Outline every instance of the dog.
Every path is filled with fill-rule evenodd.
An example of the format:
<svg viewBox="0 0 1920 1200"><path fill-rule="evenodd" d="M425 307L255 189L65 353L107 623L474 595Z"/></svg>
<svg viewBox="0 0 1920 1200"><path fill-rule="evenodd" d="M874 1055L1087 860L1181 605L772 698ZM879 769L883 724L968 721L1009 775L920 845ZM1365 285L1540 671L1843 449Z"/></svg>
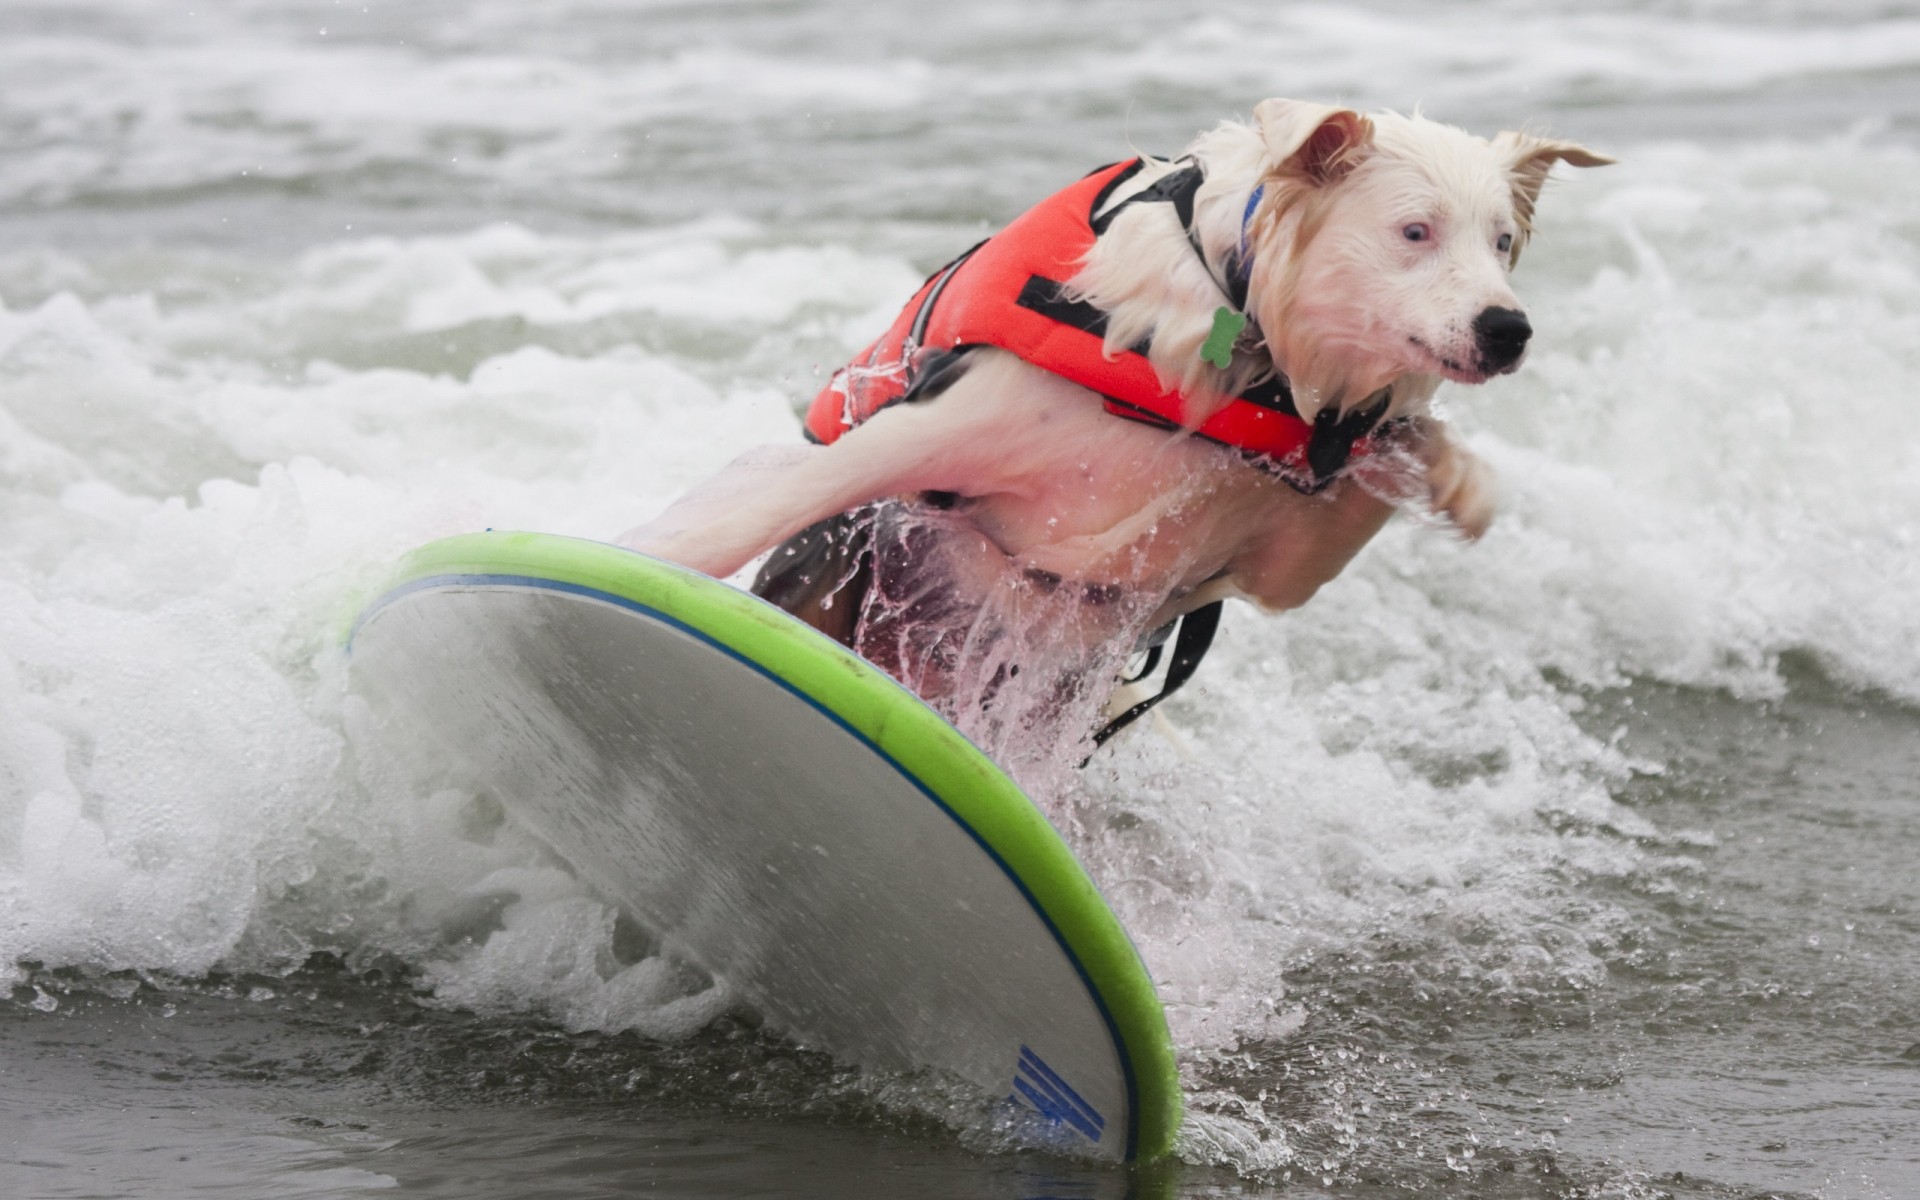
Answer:
<svg viewBox="0 0 1920 1200"><path fill-rule="evenodd" d="M1533 331L1509 283L1552 165L1601 166L1614 160L1568 141L1507 131L1487 140L1425 118L1271 98L1246 123L1224 122L1171 160L1141 158L1095 172L935 274L876 345L835 376L806 414L812 446L752 451L621 543L723 578L772 550L753 590L878 662L993 751L1050 724L1083 748L1128 659L1230 597L1276 612L1303 605L1368 543L1398 504L1416 497L1470 540L1485 533L1496 509L1492 474L1428 408L1443 379L1473 385L1518 369ZM1212 622L1169 670L1190 672Z"/></svg>

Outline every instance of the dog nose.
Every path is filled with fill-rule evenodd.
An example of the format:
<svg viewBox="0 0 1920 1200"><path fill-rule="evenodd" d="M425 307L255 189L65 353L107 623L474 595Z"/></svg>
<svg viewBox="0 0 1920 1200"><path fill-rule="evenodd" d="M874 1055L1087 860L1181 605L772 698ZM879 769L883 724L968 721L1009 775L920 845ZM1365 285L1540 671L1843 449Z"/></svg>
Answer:
<svg viewBox="0 0 1920 1200"><path fill-rule="evenodd" d="M1523 353L1532 331L1526 315L1519 310L1489 306L1476 317L1473 327L1478 352L1485 370L1498 371L1512 366Z"/></svg>

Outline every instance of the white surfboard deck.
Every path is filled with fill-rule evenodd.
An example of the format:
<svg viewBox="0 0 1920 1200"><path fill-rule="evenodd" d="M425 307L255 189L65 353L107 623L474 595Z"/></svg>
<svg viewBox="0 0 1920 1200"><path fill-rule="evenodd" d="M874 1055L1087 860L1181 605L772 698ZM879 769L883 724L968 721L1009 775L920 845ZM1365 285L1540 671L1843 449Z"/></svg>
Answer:
<svg viewBox="0 0 1920 1200"><path fill-rule="evenodd" d="M513 815L670 950L723 980L779 1033L852 1065L889 1071L942 1070L1043 1114L1077 1150L1114 1161L1157 1157L1169 1150L1181 1107L1166 1018L1136 950L1085 872L1042 814L998 768L924 704L864 660L762 601L697 573L609 545L547 535L492 532L437 541L403 560L386 592L363 611L349 642L356 685L384 710L398 737L424 734L471 779L482 779Z"/></svg>

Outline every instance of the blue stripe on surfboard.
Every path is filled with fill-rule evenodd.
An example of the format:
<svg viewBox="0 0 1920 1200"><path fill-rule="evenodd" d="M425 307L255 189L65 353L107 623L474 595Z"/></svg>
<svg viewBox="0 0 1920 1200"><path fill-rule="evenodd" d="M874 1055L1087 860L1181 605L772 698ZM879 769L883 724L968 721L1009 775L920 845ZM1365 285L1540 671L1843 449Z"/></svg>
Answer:
<svg viewBox="0 0 1920 1200"><path fill-rule="evenodd" d="M348 638L348 654L360 628L387 606L418 592L457 587L546 590L604 602L656 620L710 646L755 671L810 706L878 756L933 803L973 840L1014 886L1051 935L1075 971L1099 1013L1121 1067L1127 1103L1125 1161L1133 1161L1137 1155L1139 1112L1138 1083L1131 1057L1105 999L1069 943L1023 879L979 832L915 774L838 714L795 685L739 651L677 617L633 599L593 587L533 576L502 574L449 574L424 577L392 589L362 612ZM1088 1134L1098 1142L1098 1132Z"/></svg>
<svg viewBox="0 0 1920 1200"><path fill-rule="evenodd" d="M1104 1131L1106 1119L1084 1099L1035 1052L1022 1044L1019 1066L1052 1090L1060 1094L1094 1125Z"/></svg>
<svg viewBox="0 0 1920 1200"><path fill-rule="evenodd" d="M1067 1123L1096 1145L1101 1140L1101 1131L1092 1126L1083 1115L1055 1095L1043 1092L1023 1077L1016 1077L1012 1084L1016 1092L1025 1097L1038 1112L1056 1125L1063 1122Z"/></svg>
<svg viewBox="0 0 1920 1200"><path fill-rule="evenodd" d="M1026 1098L1033 1107L1055 1124L1067 1123L1096 1144L1102 1141L1106 1120L1029 1047L1022 1044L1017 1075L1012 1085L1017 1094Z"/></svg>

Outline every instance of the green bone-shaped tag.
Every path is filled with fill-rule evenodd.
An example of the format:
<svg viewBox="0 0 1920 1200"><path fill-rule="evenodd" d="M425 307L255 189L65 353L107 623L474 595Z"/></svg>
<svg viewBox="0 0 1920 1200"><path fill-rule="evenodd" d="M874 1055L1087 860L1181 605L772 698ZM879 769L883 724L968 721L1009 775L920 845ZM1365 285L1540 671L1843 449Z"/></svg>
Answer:
<svg viewBox="0 0 1920 1200"><path fill-rule="evenodd" d="M1205 361L1223 370L1230 365L1235 342L1247 324L1247 317L1242 313L1225 305L1215 310L1211 331L1200 349L1200 357Z"/></svg>

